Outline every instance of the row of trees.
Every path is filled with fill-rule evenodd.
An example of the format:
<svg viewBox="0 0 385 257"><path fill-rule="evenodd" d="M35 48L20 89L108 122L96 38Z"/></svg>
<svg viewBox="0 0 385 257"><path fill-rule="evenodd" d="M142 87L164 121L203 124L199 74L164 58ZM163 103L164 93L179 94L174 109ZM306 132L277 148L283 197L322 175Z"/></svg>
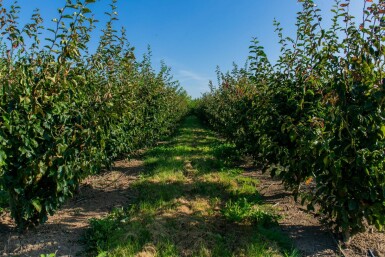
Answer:
<svg viewBox="0 0 385 257"><path fill-rule="evenodd" d="M320 11L312 0L301 1L304 9L297 16L297 33L295 38L285 37L279 22L275 23L281 49L280 59L272 66L262 48L255 40L250 48L250 62L246 69L235 68L231 73L218 73L219 83L218 87L211 86L211 92L204 95L198 102L198 113L217 130L243 150L253 156L255 160L273 175L281 178L286 186L293 191L295 197L301 196L311 210L316 204L328 220L334 224L336 229L343 232L346 237L365 229L365 220L381 230L385 224L385 111L384 107L385 95L385 49L384 45L385 37L385 3L365 0L362 24L357 25L349 12L350 1L337 1L332 11L334 15L331 27L327 29L322 27Z"/></svg>
<svg viewBox="0 0 385 257"><path fill-rule="evenodd" d="M30 23L22 26L18 23L19 7L14 4L8 10L0 3L0 190L7 192L13 217L21 229L43 222L69 197L73 195L79 183L85 176L98 172L102 169L110 167L114 159L152 143L173 130L177 122L186 114L188 97L170 75L168 67L163 64L159 73L155 72L151 65L150 54L145 55L141 61L136 60L133 47L127 41L124 29L119 32L113 28L113 23L117 18L115 0L111 5L111 9L107 14L109 18L98 44L97 50L93 53L89 53L87 44L95 27L95 21L88 6L95 0L67 0L65 7L59 10L59 18L53 20L56 25L54 29L44 29L42 25L43 21L37 11L32 15ZM47 39L42 40L40 35L50 33Z"/></svg>

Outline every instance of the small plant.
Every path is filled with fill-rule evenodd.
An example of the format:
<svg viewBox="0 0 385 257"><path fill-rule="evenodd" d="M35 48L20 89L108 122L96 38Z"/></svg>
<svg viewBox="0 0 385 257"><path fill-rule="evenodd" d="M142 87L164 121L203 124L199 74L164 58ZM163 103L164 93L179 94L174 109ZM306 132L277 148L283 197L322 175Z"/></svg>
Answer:
<svg viewBox="0 0 385 257"><path fill-rule="evenodd" d="M276 223L279 217L271 211L268 211L261 206L250 202L245 198L241 198L235 201L230 200L226 203L225 207L222 211L223 216L228 220L232 222L249 222L257 224L264 225L262 226L269 224Z"/></svg>

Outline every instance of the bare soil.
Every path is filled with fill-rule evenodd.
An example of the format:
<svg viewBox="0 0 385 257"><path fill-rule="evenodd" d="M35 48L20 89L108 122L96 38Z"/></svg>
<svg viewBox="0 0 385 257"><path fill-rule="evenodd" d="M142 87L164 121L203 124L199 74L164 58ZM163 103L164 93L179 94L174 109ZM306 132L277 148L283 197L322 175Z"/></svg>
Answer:
<svg viewBox="0 0 385 257"><path fill-rule="evenodd" d="M345 249L343 250L346 256L358 257L359 256L366 256L385 257L385 232L380 232L371 226L367 231L367 232L356 235L351 239L349 243L344 246ZM368 254L370 249L373 255Z"/></svg>
<svg viewBox="0 0 385 257"><path fill-rule="evenodd" d="M250 171L247 176L252 176L260 181L259 191L266 201L276 207L282 218L279 223L281 227L293 240L296 246L301 252L303 256L334 256L357 257L367 256L371 257L369 250L376 257L385 257L385 233L379 231L374 228L368 228L367 232L358 234L352 237L349 243L344 243L336 238L339 238L322 224L319 217L315 213L307 211L306 207L294 201L294 197L287 191L279 180L272 179L269 175L254 171Z"/></svg>
<svg viewBox="0 0 385 257"><path fill-rule="evenodd" d="M96 176L91 176L83 182L80 189L80 193L70 200L54 215L50 217L46 223L21 235L15 231L15 225L7 212L0 217L0 256L40 256L40 254L56 253L56 256L82 256L83 245L79 242L89 224L88 220L92 218L99 218L105 216L114 208L125 205L134 195L130 194L128 189L139 173L143 168L143 163L138 160L133 160L129 161L120 161L116 162L112 170Z"/></svg>

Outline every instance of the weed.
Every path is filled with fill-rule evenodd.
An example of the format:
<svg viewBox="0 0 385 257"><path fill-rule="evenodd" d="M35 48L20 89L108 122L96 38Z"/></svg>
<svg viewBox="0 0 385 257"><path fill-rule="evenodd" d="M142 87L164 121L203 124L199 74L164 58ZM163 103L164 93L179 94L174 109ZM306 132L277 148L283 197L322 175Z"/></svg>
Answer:
<svg viewBox="0 0 385 257"><path fill-rule="evenodd" d="M223 216L228 220L232 222L249 222L262 225L264 226L270 224L276 224L279 216L273 213L272 211L261 205L250 202L245 198L241 198L236 201L229 200L225 205L225 207L222 211Z"/></svg>

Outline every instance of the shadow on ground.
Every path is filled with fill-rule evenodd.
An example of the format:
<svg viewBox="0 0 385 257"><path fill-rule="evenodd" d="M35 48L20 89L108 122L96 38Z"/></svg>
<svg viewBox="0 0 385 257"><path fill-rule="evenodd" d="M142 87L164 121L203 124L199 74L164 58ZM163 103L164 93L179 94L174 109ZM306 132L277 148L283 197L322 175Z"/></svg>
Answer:
<svg viewBox="0 0 385 257"><path fill-rule="evenodd" d="M14 222L11 219L9 213L4 213L0 218L0 255L11 256L39 256L42 254L55 253L59 256L69 255L74 256L79 252L78 256L85 256L81 253L84 247L79 241L89 225L89 219L94 218L100 218L106 216L112 209L125 205L135 197L134 192L130 188L130 184L137 179L137 176L144 167L141 161L133 160L129 162L125 161L118 161L112 169L96 176L92 176L86 179L82 184L79 194L70 200L54 215L50 217L46 223L28 231L22 234L17 233Z"/></svg>

